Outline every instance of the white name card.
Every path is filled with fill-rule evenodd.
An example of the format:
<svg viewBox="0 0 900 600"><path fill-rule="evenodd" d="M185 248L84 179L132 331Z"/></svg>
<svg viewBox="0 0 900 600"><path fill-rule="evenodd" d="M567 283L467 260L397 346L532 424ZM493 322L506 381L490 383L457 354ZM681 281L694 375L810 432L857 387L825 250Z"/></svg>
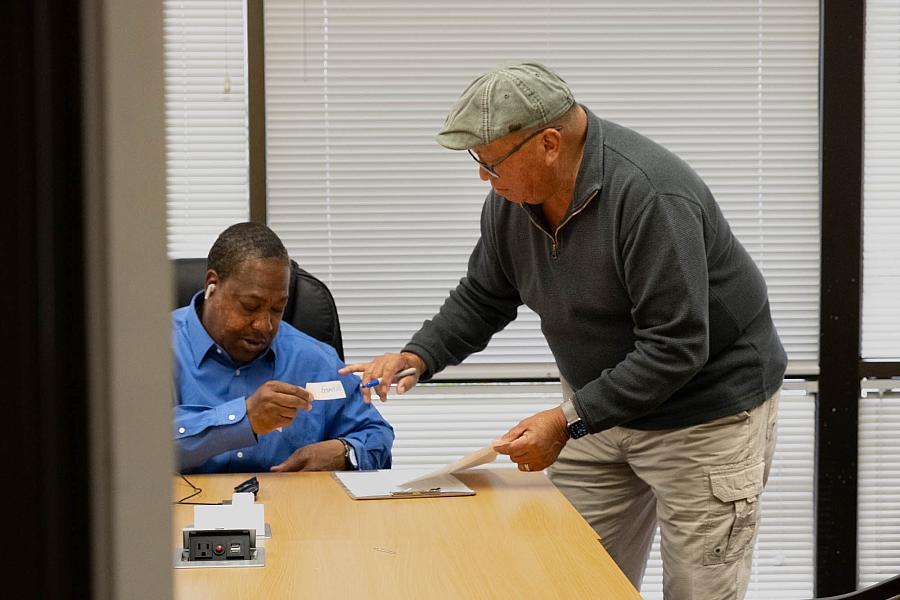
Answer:
<svg viewBox="0 0 900 600"><path fill-rule="evenodd" d="M346 398L346 394L340 380L334 381L306 383L305 389L312 394L315 400L329 400L342 399Z"/></svg>

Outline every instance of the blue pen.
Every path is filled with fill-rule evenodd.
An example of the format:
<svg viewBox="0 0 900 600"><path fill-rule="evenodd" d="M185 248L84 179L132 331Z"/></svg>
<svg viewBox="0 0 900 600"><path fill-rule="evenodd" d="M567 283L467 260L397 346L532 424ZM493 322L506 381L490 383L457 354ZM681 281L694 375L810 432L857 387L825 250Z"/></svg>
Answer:
<svg viewBox="0 0 900 600"><path fill-rule="evenodd" d="M407 368L395 374L395 381L407 376L416 374L416 368ZM378 379L374 379L364 384L360 384L362 388L371 388L377 386L382 382Z"/></svg>

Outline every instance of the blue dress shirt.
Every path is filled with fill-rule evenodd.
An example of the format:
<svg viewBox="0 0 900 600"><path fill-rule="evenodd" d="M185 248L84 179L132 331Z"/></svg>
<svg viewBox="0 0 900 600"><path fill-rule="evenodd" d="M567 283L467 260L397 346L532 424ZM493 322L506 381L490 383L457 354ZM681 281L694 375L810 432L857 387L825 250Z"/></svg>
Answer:
<svg viewBox="0 0 900 600"><path fill-rule="evenodd" d="M252 362L238 367L232 361L225 350L217 345L205 330L195 308L203 299L199 292L189 305L173 311L174 393L174 434L181 471L186 473L247 472L266 471L285 460L297 449L312 443L332 439L344 439L349 443L362 470L390 468L394 431L373 406L362 402L358 378L352 375L340 376L337 372L343 365L333 348L282 322L270 347ZM307 383L340 380L346 393L346 399L314 401L310 412L299 410L293 422L279 431L256 436L252 431L244 400L268 380L278 380L305 387Z"/></svg>

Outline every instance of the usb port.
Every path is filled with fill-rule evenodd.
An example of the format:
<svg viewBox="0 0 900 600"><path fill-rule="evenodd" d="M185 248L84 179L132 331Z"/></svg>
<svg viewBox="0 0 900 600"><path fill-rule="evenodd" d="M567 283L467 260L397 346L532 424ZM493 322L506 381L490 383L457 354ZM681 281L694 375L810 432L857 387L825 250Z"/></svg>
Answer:
<svg viewBox="0 0 900 600"><path fill-rule="evenodd" d="M241 548L241 544L236 542L230 544L230 552L235 553L240 553L242 549Z"/></svg>

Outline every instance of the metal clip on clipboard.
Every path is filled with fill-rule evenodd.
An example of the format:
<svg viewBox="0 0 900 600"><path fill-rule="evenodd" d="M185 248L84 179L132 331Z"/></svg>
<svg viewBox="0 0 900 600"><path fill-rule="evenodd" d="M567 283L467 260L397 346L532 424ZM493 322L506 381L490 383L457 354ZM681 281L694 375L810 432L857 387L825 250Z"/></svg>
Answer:
<svg viewBox="0 0 900 600"><path fill-rule="evenodd" d="M372 499L448 497L474 495L475 491L470 488L451 474L465 469L492 462L498 455L491 447L486 447L469 454L445 467L431 472L392 470L358 471L336 471L332 475L346 490L354 500Z"/></svg>
<svg viewBox="0 0 900 600"><path fill-rule="evenodd" d="M441 487L436 487L434 488L419 490L415 489L396 491L390 491L390 497L418 497L441 496Z"/></svg>

